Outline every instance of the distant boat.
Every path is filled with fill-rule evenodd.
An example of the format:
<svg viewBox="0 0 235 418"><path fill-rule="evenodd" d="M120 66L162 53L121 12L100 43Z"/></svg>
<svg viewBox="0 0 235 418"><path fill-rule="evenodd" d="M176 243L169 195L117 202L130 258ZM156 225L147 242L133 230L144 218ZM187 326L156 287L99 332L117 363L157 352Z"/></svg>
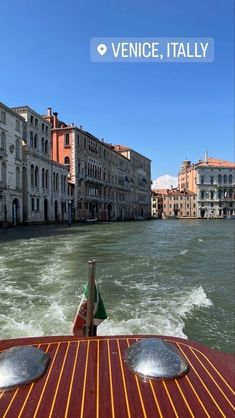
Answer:
<svg viewBox="0 0 235 418"><path fill-rule="evenodd" d="M89 218L85 220L87 221L85 222L98 222L98 218Z"/></svg>

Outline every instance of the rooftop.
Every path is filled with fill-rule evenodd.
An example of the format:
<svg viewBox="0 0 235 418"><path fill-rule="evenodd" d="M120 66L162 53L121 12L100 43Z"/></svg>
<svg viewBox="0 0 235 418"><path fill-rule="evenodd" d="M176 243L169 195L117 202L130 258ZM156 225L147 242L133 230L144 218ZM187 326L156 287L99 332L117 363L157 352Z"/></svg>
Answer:
<svg viewBox="0 0 235 418"><path fill-rule="evenodd" d="M184 190L180 191L179 189L174 188L172 189L153 189L153 194L156 195L173 196L186 196L184 195L190 196L188 195L193 196L197 194L193 192L188 190Z"/></svg>
<svg viewBox="0 0 235 418"><path fill-rule="evenodd" d="M209 166L210 167L227 168L235 168L235 163L226 161L221 159L219 159L212 157L208 157L207 161L202 160L195 164L196 167L205 167Z"/></svg>

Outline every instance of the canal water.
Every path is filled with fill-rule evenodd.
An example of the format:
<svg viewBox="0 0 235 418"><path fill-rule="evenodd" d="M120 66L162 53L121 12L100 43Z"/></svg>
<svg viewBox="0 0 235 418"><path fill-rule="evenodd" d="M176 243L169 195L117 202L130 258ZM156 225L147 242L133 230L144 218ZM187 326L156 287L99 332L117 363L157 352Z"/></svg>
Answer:
<svg viewBox="0 0 235 418"><path fill-rule="evenodd" d="M214 348L230 352L234 350L234 273L235 269L234 250L234 222L230 220L173 220L171 221L154 221L74 225L70 228L66 225L34 226L9 229L0 233L0 338L7 338L55 334L70 334L72 321L81 297L88 273L88 260L97 259L97 279L109 318L98 327L98 335L123 334L149 334L172 335L202 342Z"/></svg>

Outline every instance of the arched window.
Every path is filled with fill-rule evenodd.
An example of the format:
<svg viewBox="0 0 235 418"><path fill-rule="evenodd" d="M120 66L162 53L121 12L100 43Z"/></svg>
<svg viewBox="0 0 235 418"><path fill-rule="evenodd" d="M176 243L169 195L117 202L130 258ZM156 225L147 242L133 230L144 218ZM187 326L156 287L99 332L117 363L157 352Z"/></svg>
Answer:
<svg viewBox="0 0 235 418"><path fill-rule="evenodd" d="M227 183L227 175L225 173L224 178L224 183Z"/></svg>
<svg viewBox="0 0 235 418"><path fill-rule="evenodd" d="M232 175L230 173L229 178L229 184L232 184Z"/></svg>
<svg viewBox="0 0 235 418"><path fill-rule="evenodd" d="M33 140L33 133L34 132L30 131L30 147L33 148L34 141Z"/></svg>
<svg viewBox="0 0 235 418"><path fill-rule="evenodd" d="M6 136L5 132L2 131L1 134L1 139L0 148L2 148L5 152L6 148Z"/></svg>
<svg viewBox="0 0 235 418"><path fill-rule="evenodd" d="M46 189L50 188L49 187L49 173L47 169L46 172L45 181Z"/></svg>
<svg viewBox="0 0 235 418"><path fill-rule="evenodd" d="M35 187L38 187L39 185L39 171L38 166L36 166L35 171Z"/></svg>
<svg viewBox="0 0 235 418"><path fill-rule="evenodd" d="M16 140L16 159L20 160L20 141L18 137Z"/></svg>
<svg viewBox="0 0 235 418"><path fill-rule="evenodd" d="M6 163L4 162L2 163L1 172L1 179L4 184L6 184Z"/></svg>
<svg viewBox="0 0 235 418"><path fill-rule="evenodd" d="M64 163L67 167L69 172L70 172L70 159L67 155L64 159Z"/></svg>
<svg viewBox="0 0 235 418"><path fill-rule="evenodd" d="M38 137L36 133L34 136L34 148L36 149L38 146Z"/></svg>
<svg viewBox="0 0 235 418"><path fill-rule="evenodd" d="M20 171L19 167L16 167L16 189L19 190L20 188Z"/></svg>
<svg viewBox="0 0 235 418"><path fill-rule="evenodd" d="M77 162L78 174L82 173L81 172L81 166L80 159L78 159Z"/></svg>
<svg viewBox="0 0 235 418"><path fill-rule="evenodd" d="M31 174L31 187L33 187L35 183L34 182L34 166L32 163L30 172Z"/></svg>
<svg viewBox="0 0 235 418"><path fill-rule="evenodd" d="M218 177L218 183L220 184L222 180L221 174L219 174Z"/></svg>
<svg viewBox="0 0 235 418"><path fill-rule="evenodd" d="M222 197L222 191L220 188L218 191L218 198L221 199Z"/></svg>
<svg viewBox="0 0 235 418"><path fill-rule="evenodd" d="M59 183L58 185L59 181L58 180L59 176L57 172L55 182L55 190L58 191L58 189Z"/></svg>
<svg viewBox="0 0 235 418"><path fill-rule="evenodd" d="M43 152L44 154L45 150L45 141L43 136L41 139L41 152Z"/></svg>
<svg viewBox="0 0 235 418"><path fill-rule="evenodd" d="M66 193L66 176L64 176L64 193Z"/></svg>
<svg viewBox="0 0 235 418"><path fill-rule="evenodd" d="M45 170L46 169L42 168L42 188L46 187L45 186Z"/></svg>
<svg viewBox="0 0 235 418"><path fill-rule="evenodd" d="M48 141L46 138L45 143L45 152L47 155L48 151Z"/></svg>
<svg viewBox="0 0 235 418"><path fill-rule="evenodd" d="M61 192L65 191L63 189L63 176L61 173Z"/></svg>
<svg viewBox="0 0 235 418"><path fill-rule="evenodd" d="M55 174L53 171L53 176L52 180L53 186L53 191L55 191Z"/></svg>

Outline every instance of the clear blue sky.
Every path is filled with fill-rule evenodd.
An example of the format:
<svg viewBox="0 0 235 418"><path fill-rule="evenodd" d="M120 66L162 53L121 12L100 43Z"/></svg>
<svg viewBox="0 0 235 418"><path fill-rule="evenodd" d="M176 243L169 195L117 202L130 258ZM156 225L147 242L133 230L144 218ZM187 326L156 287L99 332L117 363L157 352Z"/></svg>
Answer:
<svg viewBox="0 0 235 418"><path fill-rule="evenodd" d="M0 14L0 100L10 106L27 104L40 113L45 113L48 106L53 107L65 121L83 125L85 129L109 142L127 145L152 159L152 179L164 174L176 175L182 160L186 158L196 162L208 150L211 156L229 160L234 159L233 76L234 69L233 54L234 0L75 0L32 0L9 0L1 3ZM144 63L134 64L110 63L102 64L90 62L90 38L95 37L213 37L215 41L215 63L166 64Z"/></svg>

